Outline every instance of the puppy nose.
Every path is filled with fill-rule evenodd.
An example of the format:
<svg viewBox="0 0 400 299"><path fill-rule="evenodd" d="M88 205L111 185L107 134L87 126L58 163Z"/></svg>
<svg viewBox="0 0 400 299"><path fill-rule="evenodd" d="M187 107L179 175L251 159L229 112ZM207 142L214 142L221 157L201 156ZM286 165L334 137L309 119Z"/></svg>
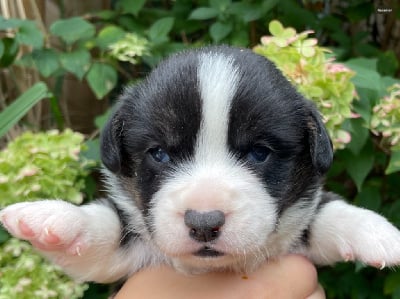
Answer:
<svg viewBox="0 0 400 299"><path fill-rule="evenodd" d="M185 225L190 228L189 234L191 238L199 242L208 242L214 240L218 238L220 234L220 228L224 225L225 221L225 216L223 212L219 210L215 210L206 212L200 212L193 210L188 209L185 213L184 218Z"/></svg>

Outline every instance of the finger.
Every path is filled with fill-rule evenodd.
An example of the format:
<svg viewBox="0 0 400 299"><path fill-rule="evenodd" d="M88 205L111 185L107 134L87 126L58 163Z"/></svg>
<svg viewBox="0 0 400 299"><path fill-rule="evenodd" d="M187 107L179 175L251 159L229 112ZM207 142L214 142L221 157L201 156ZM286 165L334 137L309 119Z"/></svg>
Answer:
<svg viewBox="0 0 400 299"><path fill-rule="evenodd" d="M318 285L317 290L310 296L305 299L324 299L326 298L325 293L321 285Z"/></svg>
<svg viewBox="0 0 400 299"><path fill-rule="evenodd" d="M279 292L281 290L285 290L285 297L281 298L306 298L318 288L318 280L316 268L307 258L299 255L288 255L277 260L273 263L267 264L264 268L266 272L263 276L269 278L268 285L273 289Z"/></svg>

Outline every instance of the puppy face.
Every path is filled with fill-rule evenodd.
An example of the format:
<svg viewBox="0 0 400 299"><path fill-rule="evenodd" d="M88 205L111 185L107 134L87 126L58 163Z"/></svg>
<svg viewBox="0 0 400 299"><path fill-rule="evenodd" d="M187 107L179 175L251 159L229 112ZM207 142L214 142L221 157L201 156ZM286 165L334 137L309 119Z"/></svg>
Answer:
<svg viewBox="0 0 400 299"><path fill-rule="evenodd" d="M120 189L132 200L133 208L138 209L152 242L179 267L199 270L226 267L247 268L245 264L264 259L282 244L271 245L269 241L282 239L279 234L285 226L285 221L293 221L296 211L315 208L315 194L318 189L321 176L329 167L332 159L332 151L329 139L313 106L302 98L270 62L250 51L226 47L210 47L173 56L158 66L145 81L133 88L128 88L123 95L121 103L105 128L102 137L102 159L105 166L115 175ZM277 241L289 244L297 241L309 221L298 216L300 223L290 223L298 228L286 238L291 242Z"/></svg>

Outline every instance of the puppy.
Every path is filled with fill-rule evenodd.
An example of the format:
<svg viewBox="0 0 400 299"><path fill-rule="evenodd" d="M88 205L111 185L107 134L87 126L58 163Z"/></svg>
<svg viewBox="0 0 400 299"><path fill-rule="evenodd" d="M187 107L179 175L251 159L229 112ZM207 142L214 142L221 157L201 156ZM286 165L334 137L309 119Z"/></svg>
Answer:
<svg viewBox="0 0 400 299"><path fill-rule="evenodd" d="M347 204L339 196L322 191L323 177L331 165L333 156L331 142L315 107L298 93L270 61L247 50L223 46L204 48L175 55L163 62L141 83L124 91L120 101L102 133L101 154L109 197L79 207L57 199L11 205L1 211L1 221L12 235L29 241L45 256L62 267L71 276L82 281L110 282L129 276L144 267L166 263L185 273L197 273L226 270L250 272L266 260L289 253L303 254L317 264L330 264L343 260L358 260L376 267L392 266L400 263L400 232L384 218L373 212Z"/></svg>

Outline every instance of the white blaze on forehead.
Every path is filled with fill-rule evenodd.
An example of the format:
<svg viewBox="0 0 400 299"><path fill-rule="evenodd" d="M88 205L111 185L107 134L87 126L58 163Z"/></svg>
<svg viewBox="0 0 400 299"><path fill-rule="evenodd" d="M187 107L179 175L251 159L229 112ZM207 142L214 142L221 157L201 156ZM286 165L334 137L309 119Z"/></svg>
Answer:
<svg viewBox="0 0 400 299"><path fill-rule="evenodd" d="M222 158L222 156L227 157L227 140L229 113L232 100L236 92L239 79L239 75L238 68L234 65L234 61L232 57L226 56L221 53L207 53L200 56L198 70L197 74L202 102L202 120L197 140L195 158L198 160L208 161Z"/></svg>
<svg viewBox="0 0 400 299"><path fill-rule="evenodd" d="M181 165L173 175L162 186L154 195L151 203L154 222L154 239L157 245L166 255L174 258L174 265L180 265L184 269L214 269L224 266L235 266L238 262L238 269L250 269L251 260L256 260L260 257L264 257L264 246L268 237L275 229L277 218L275 199L270 196L263 184L256 175L230 154L228 148L228 131L229 119L232 101L237 91L241 74L232 56L227 56L222 53L206 53L200 56L197 74L198 85L202 103L202 111L201 122L197 137L193 160ZM189 228L185 225L184 217L186 210L208 211L219 210L225 213L226 219L221 235L213 244L213 248L226 253L227 259L219 259L208 265L203 261L191 255L203 246L190 237Z"/></svg>

